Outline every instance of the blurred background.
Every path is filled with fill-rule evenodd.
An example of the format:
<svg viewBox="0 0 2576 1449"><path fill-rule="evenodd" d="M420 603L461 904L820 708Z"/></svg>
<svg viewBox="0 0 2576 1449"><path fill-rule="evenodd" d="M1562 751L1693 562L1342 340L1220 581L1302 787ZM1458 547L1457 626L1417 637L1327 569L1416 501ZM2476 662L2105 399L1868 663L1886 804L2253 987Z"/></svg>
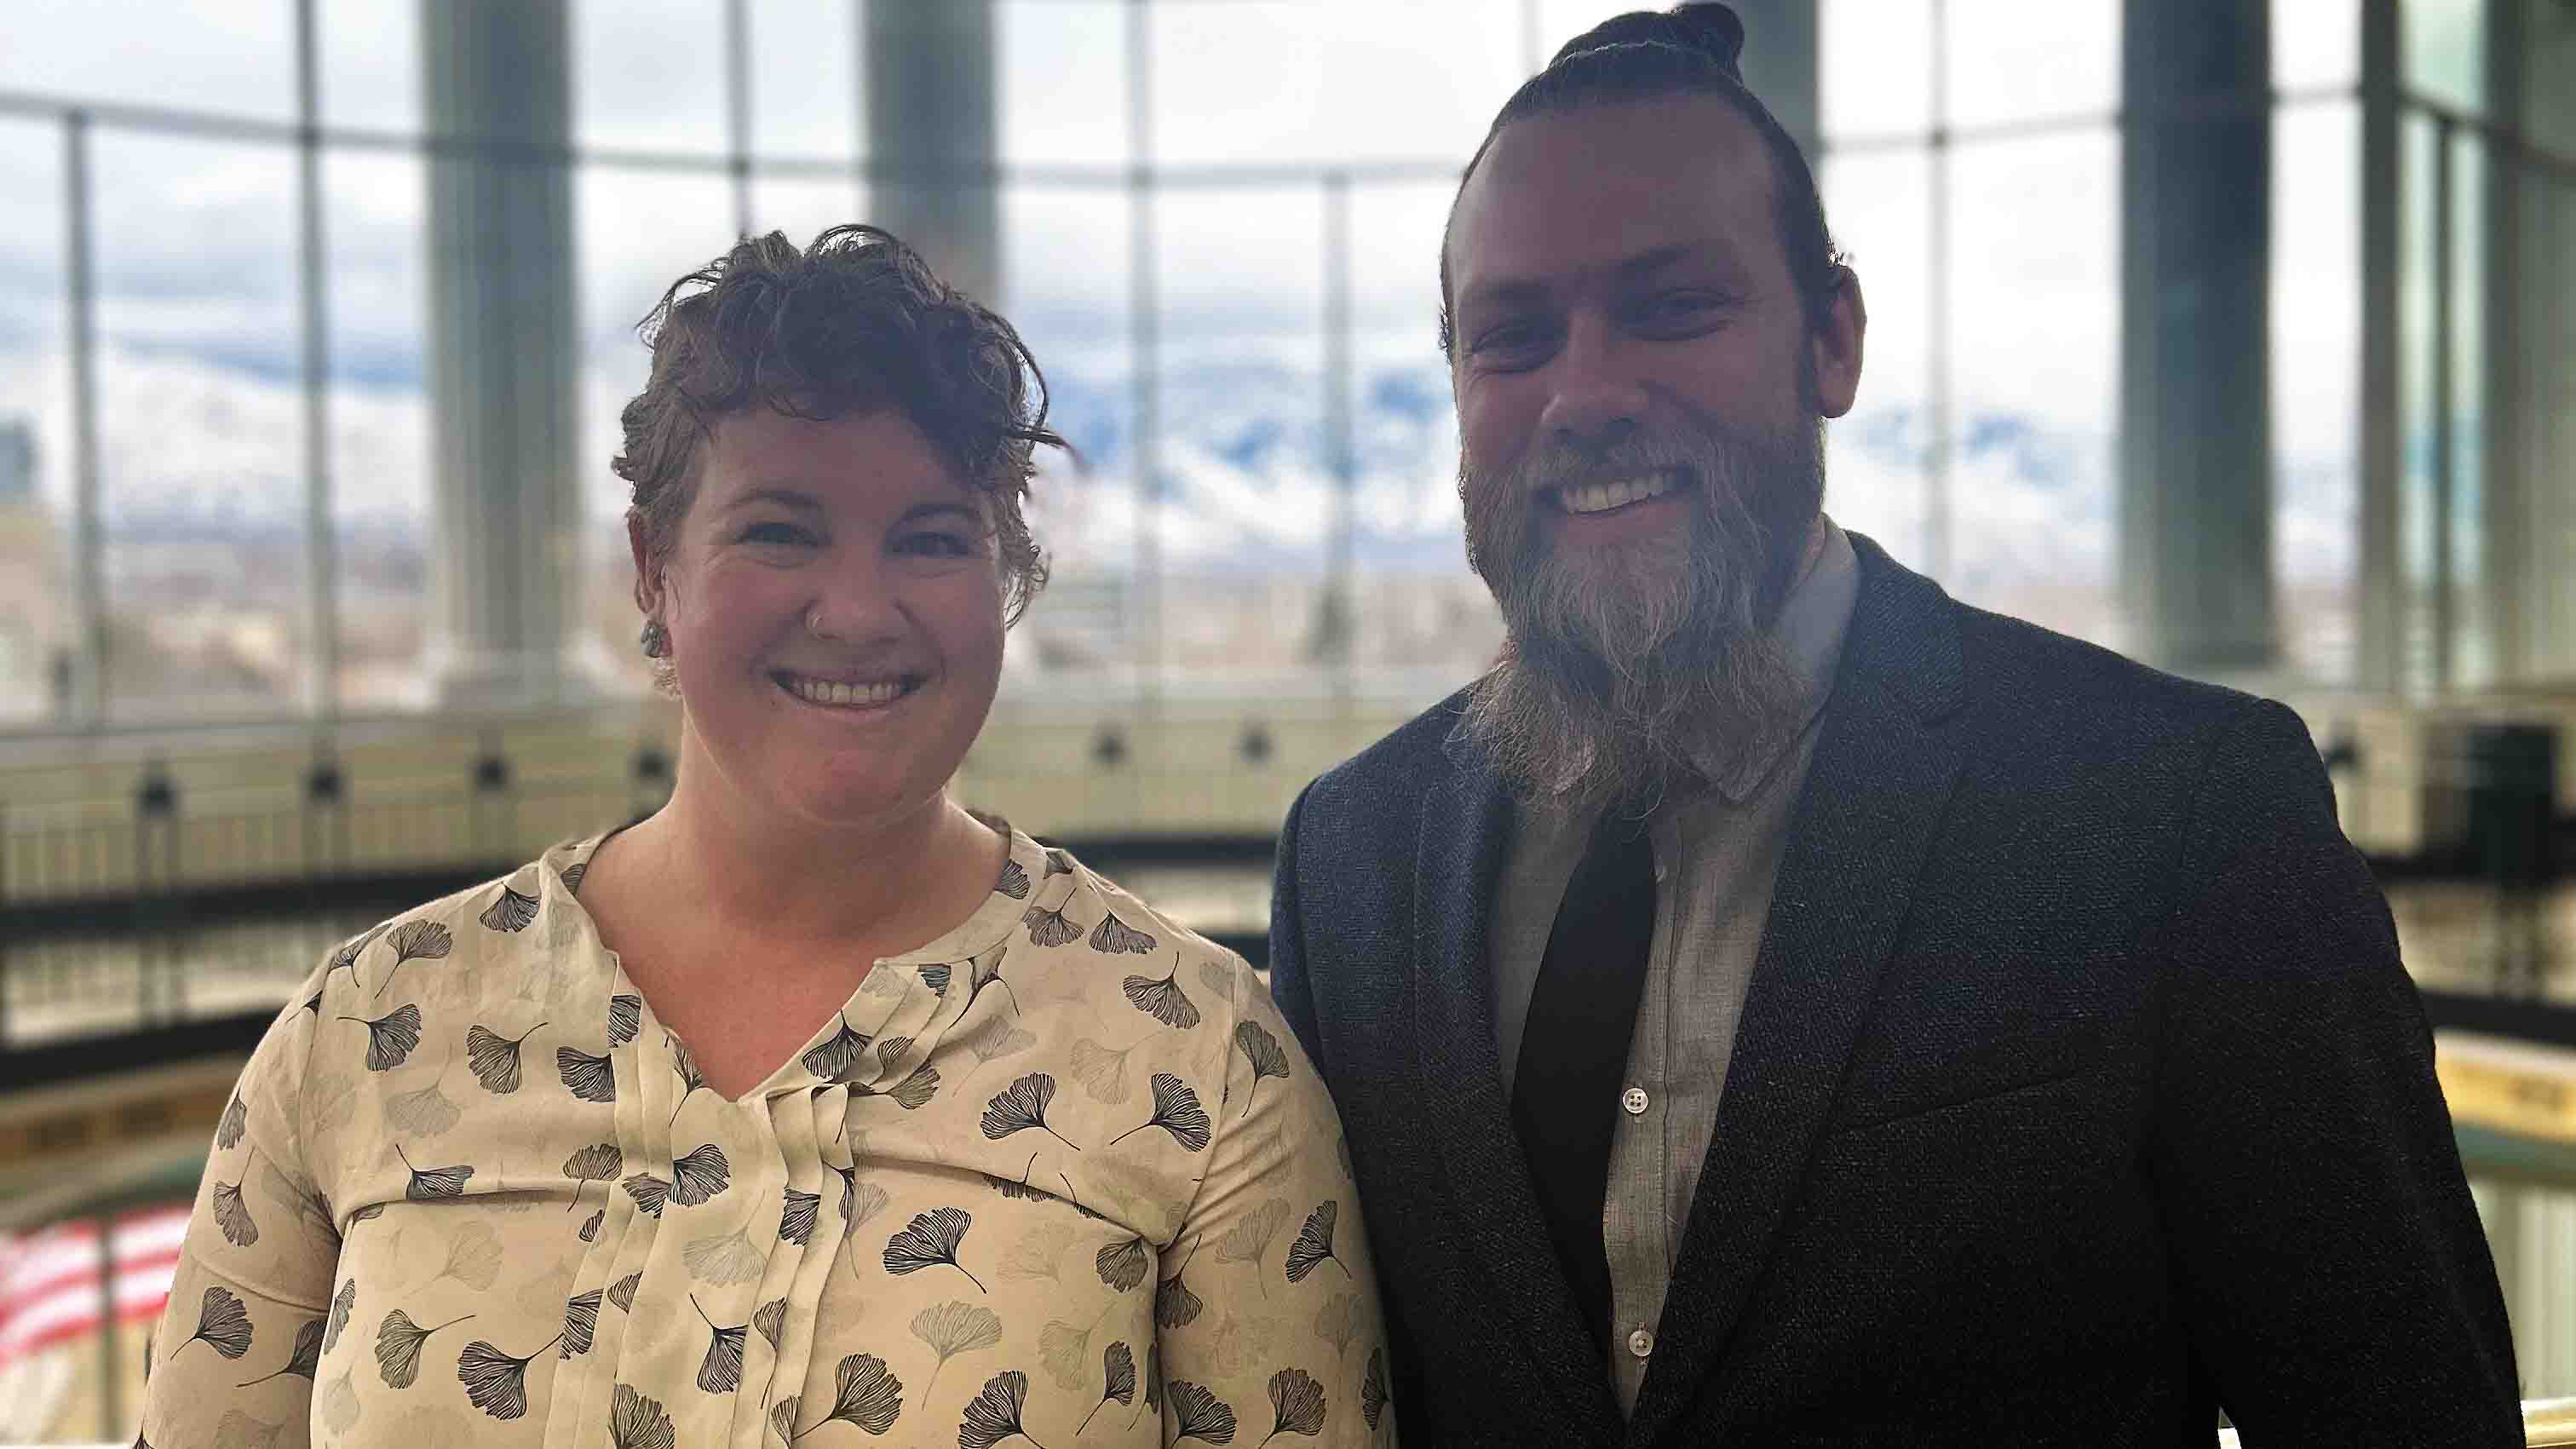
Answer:
<svg viewBox="0 0 2576 1449"><path fill-rule="evenodd" d="M1563 41L1626 5L1554 0L15 0L0 12L0 1444L125 1440L136 1430L141 1333L158 1312L210 1129L248 1047L319 952L382 916L654 807L669 789L674 715L648 692L610 454L648 358L632 329L669 283L747 232L887 224L1019 325L1078 456L1047 465L1031 510L1055 580L1013 638L1001 704L959 781L962 796L1088 858L1259 962L1274 825L1302 782L1474 675L1501 631L1463 556L1434 267L1446 203L1493 110ZM2576 779L2561 742L2576 713L2576 22L2569 0L1747 0L1747 76L1815 159L1831 227L1863 279L1873 326L1859 407L1829 431L1827 508L1966 600L2293 703L2323 748L2345 824L2390 894L2515 1317L2528 1397L2576 1394L2576 899Z"/></svg>

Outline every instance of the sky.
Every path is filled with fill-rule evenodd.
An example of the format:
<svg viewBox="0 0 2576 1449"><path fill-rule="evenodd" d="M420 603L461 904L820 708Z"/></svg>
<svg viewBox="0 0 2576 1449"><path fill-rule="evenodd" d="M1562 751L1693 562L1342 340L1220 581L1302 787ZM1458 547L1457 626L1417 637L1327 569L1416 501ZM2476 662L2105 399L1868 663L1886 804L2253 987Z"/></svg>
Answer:
<svg viewBox="0 0 2576 1449"><path fill-rule="evenodd" d="M2061 121L2006 140L1964 141L1951 152L1949 275L1927 274L1931 166L1920 146L1870 144L1920 134L1931 118L1929 0L1825 0L1821 89L1828 216L1862 277L1873 324L1860 409L1834 433L1830 506L1920 560L1930 298L1947 287L1955 430L2008 419L1958 470L1959 584L1969 592L2031 578L2099 589L2109 581L2118 311L2118 0L1948 0L1949 115L1957 126ZM1152 11L1155 157L1173 165L1363 162L1418 165L1425 180L1356 187L1351 209L1354 346L1363 397L1446 399L1433 337L1435 252L1447 183L1532 59L1623 4L1540 0L1534 32L1516 0L1170 0ZM98 127L92 163L108 501L299 489L295 162L285 147ZM1253 449L1224 400L1260 388L1275 427L1312 432L1321 411L1322 203L1313 188L1198 186L1157 198L1158 286L1172 391L1194 400L1170 452L1207 506L1170 523L1174 547L1222 552L1236 533L1266 527L1282 550L1311 556L1330 490L1306 451ZM2285 571L2347 573L2357 278L2352 109L2332 101L2284 108L2275 158L2276 293L2275 431L2285 466ZM398 148L335 148L325 164L337 509L346 518L415 519L427 505L421 163ZM0 22L0 91L289 121L294 107L291 0L12 0ZM582 488L595 515L615 515L615 409L644 376L633 325L667 283L731 239L733 197L722 176L595 165L574 183L584 351ZM1080 418L1119 428L1127 377L1128 198L1114 187L1055 183L1006 191L1004 301ZM584 147L720 156L726 143L721 0L574 0L574 140ZM1128 163L1125 6L1118 0L997 0L1001 152L1006 165L1110 170ZM68 496L61 127L0 114L0 410L38 417L50 497ZM762 155L845 160L861 148L859 28L850 0L752 0L753 148ZM318 0L325 122L400 136L421 129L417 0ZM1381 430L1367 514L1415 534L1454 528L1451 424L1364 405L1361 427ZM2282 85L2348 84L2353 70L2348 0L2274 0ZM861 188L838 177L763 177L754 220L799 235L865 212ZM1105 477L1059 547L1060 566L1122 568L1133 500Z"/></svg>

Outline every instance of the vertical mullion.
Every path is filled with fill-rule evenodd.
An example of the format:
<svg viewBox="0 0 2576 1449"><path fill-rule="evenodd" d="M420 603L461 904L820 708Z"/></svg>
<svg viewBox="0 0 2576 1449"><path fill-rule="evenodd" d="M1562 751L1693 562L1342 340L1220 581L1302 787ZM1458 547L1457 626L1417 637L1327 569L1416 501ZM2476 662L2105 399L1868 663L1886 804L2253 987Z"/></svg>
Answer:
<svg viewBox="0 0 2576 1449"><path fill-rule="evenodd" d="M305 532L309 618L306 708L316 720L328 721L336 715L339 648L329 446L327 305L319 127L317 37L314 0L296 0L299 125L299 303L301 314L306 495Z"/></svg>
<svg viewBox="0 0 2576 1449"><path fill-rule="evenodd" d="M1351 399L1353 359L1351 292L1350 179L1347 171L1336 169L1326 175L1323 188L1325 446L1334 488L1329 540L1325 605L1336 710L1346 718L1353 704L1359 615L1354 594L1355 468Z"/></svg>
<svg viewBox="0 0 2576 1449"><path fill-rule="evenodd" d="M2401 544L2402 317L2400 300L2402 149L2396 93L2402 35L2395 7L2365 0L2356 6L2361 36L2361 232L2359 293L2361 346L2355 447L2360 467L2357 574L2359 654L2356 683L2367 689L2395 692L2406 684L2406 592Z"/></svg>
<svg viewBox="0 0 2576 1449"><path fill-rule="evenodd" d="M2457 610L2454 548L2456 495L2453 400L2456 309L2454 302L2453 154L2454 126L2447 112L2435 115L2433 183L2431 374L2432 529L2431 632L2432 687L2447 692L2454 680Z"/></svg>
<svg viewBox="0 0 2576 1449"><path fill-rule="evenodd" d="M1925 546L1929 575L1955 587L1951 473L1952 464L1950 162L1951 140L1946 109L1948 57L1945 0L1931 0L1930 73L1929 224L1927 242L1928 303L1926 400L1929 416L1929 454L1925 480Z"/></svg>
<svg viewBox="0 0 2576 1449"><path fill-rule="evenodd" d="M1160 526L1159 305L1155 282L1156 249L1151 102L1151 0L1127 0L1127 55L1131 289L1130 293L1131 353L1130 435L1134 470L1133 576L1129 592L1138 707L1149 718L1160 711L1162 658Z"/></svg>
<svg viewBox="0 0 2576 1449"><path fill-rule="evenodd" d="M72 703L73 723L88 730L102 726L107 711L108 637L103 581L95 345L95 309L90 222L90 120L86 111L74 110L65 114L65 175L67 230L68 317L73 389L74 513L73 523L80 658Z"/></svg>
<svg viewBox="0 0 2576 1449"><path fill-rule="evenodd" d="M749 236L754 226L751 180L751 85L749 77L749 29L748 0L726 0L726 44L729 145L728 168L732 183L737 237Z"/></svg>
<svg viewBox="0 0 2576 1449"><path fill-rule="evenodd" d="M1521 9L1522 32L1521 37L1524 75L1536 75L1545 65L1545 56L1539 0L1522 0Z"/></svg>

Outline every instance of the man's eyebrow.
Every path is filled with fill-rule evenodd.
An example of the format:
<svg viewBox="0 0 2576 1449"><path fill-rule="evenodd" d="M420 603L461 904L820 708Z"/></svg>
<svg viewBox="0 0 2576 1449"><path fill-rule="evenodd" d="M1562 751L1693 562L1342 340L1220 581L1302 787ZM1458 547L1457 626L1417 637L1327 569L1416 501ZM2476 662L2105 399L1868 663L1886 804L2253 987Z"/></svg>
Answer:
<svg viewBox="0 0 2576 1449"><path fill-rule="evenodd" d="M1634 280L1691 261L1704 261L1731 275L1737 268L1733 254L1721 241L1703 240L1665 244L1624 259L1608 267L1608 274L1616 281ZM1552 290L1547 283L1527 278L1504 278L1473 283L1459 293L1459 306L1474 304L1502 306L1544 300Z"/></svg>
<svg viewBox="0 0 2576 1449"><path fill-rule="evenodd" d="M1472 304L1509 305L1543 300L1551 290L1545 283L1527 279L1499 279L1477 282L1460 292L1458 302L1461 307Z"/></svg>
<svg viewBox="0 0 2576 1449"><path fill-rule="evenodd" d="M773 504L808 512L821 511L821 503L811 495L785 485L774 484L761 487L736 496L725 503L723 512L734 512L758 504Z"/></svg>

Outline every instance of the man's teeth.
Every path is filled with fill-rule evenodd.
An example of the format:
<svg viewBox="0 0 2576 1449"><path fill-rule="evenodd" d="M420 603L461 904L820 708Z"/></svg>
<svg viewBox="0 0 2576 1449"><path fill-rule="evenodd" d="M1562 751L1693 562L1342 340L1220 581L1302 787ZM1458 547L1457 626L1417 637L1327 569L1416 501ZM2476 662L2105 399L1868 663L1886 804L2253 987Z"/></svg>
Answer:
<svg viewBox="0 0 2576 1449"><path fill-rule="evenodd" d="M871 705L891 702L905 691L900 680L890 680L859 684L792 678L788 686L791 692L810 702L828 705Z"/></svg>
<svg viewBox="0 0 2576 1449"><path fill-rule="evenodd" d="M1670 475L1660 474L1648 477L1618 480L1558 489L1561 504L1567 512L1580 515L1603 512L1667 493L1676 485Z"/></svg>

